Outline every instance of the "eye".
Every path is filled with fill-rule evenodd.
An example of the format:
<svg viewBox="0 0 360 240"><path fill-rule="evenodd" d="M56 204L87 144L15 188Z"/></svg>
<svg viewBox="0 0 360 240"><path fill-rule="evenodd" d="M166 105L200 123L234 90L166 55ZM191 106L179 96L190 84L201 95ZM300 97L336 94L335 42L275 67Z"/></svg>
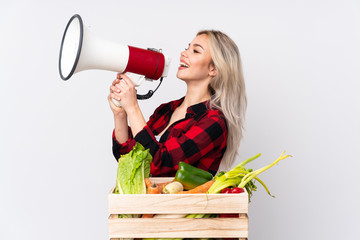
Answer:
<svg viewBox="0 0 360 240"><path fill-rule="evenodd" d="M195 53L199 53L199 51L195 50L192 51Z"/></svg>
<svg viewBox="0 0 360 240"><path fill-rule="evenodd" d="M186 51L189 49L187 48L183 49Z"/></svg>

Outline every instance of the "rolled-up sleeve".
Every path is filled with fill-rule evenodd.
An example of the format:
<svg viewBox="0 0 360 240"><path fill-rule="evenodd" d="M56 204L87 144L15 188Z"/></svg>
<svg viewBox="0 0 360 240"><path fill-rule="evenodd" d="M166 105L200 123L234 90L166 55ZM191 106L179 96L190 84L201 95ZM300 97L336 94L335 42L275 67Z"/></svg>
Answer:
<svg viewBox="0 0 360 240"><path fill-rule="evenodd" d="M126 154L135 146L136 142L133 138L131 133L131 129L132 128L128 127L129 136L127 141L123 143L119 143L116 139L115 132L115 130L113 130L112 139L113 145L112 143L112 148L113 154L116 160L118 161L118 160L121 156L122 155Z"/></svg>

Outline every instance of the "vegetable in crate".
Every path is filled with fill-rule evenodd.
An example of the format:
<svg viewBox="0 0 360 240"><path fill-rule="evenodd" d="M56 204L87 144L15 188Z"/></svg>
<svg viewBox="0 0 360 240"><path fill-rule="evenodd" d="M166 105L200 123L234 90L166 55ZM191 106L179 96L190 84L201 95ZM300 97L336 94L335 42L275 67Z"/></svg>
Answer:
<svg viewBox="0 0 360 240"><path fill-rule="evenodd" d="M205 182L205 183L194 188L186 191L181 191L177 193L179 194L194 194L203 193L207 193L207 192L214 182L214 180L209 180L211 181Z"/></svg>
<svg viewBox="0 0 360 240"><path fill-rule="evenodd" d="M245 169L245 165L259 157L260 157L260 153L244 161L237 165L232 169L228 172L223 172L217 175L214 179L215 179L214 184L210 188L207 193L218 193L225 188L231 187L231 186L235 187L244 188L248 191L249 196L249 200L253 192L257 189L253 180L257 180L265 189L270 196L272 196L269 191L267 186L256 176L270 168L276 164L280 161L287 158L292 156L290 155L284 155L285 151L284 151L277 160L270 164L255 171L251 169Z"/></svg>
<svg viewBox="0 0 360 240"><path fill-rule="evenodd" d="M220 193L224 189L231 187L245 188L248 191L249 201L252 194L252 191L256 191L256 187L253 181L255 179L263 186L270 196L272 196L266 186L257 176L258 175L263 172L270 168L276 164L280 161L287 158L292 156L290 155L284 155L285 151L284 151L277 160L270 164L266 166L255 171L251 169L245 169L245 165L259 157L262 154L258 154L242 162L234 167L234 168L227 172L221 172L214 177L214 181L213 183L207 192L208 194ZM203 218L205 214L191 214L186 216L188 218Z"/></svg>
<svg viewBox="0 0 360 240"><path fill-rule="evenodd" d="M163 190L163 193L168 194L173 194L177 193L181 191L183 191L183 186L180 182L174 181L171 183L166 185Z"/></svg>
<svg viewBox="0 0 360 240"><path fill-rule="evenodd" d="M192 193L204 193L204 188L207 193L219 193L224 189L224 193L239 194L243 193L243 187L247 190L250 199L252 191L256 191L256 187L253 180L256 180L265 188L270 196L270 193L266 186L266 185L256 176L265 171L273 166L281 160L291 156L292 155L284 155L284 151L279 158L272 163L264 167L254 171L251 169L246 169L245 165L259 157L262 154L258 154L253 157L246 160L242 162L229 171L227 172L221 172L212 179L202 184L197 187L187 191L178 192L179 194ZM216 215L210 214L189 214L184 218L206 218L217 217ZM220 217L238 217L238 214L221 214ZM182 238L170 239L149 239L144 240L182 240ZM233 187L231 189L228 187ZM180 170L180 163L179 168Z"/></svg>
<svg viewBox="0 0 360 240"><path fill-rule="evenodd" d="M148 178L150 174L150 165L152 161L152 157L150 153L149 154L149 149L145 150L145 149L140 143L136 143L132 151L127 154L123 155L119 158L118 163L117 175L115 193L124 194L146 194L145 178Z"/></svg>
<svg viewBox="0 0 360 240"><path fill-rule="evenodd" d="M179 166L175 176L175 180L179 182L183 185L184 189L187 190L192 189L209 181L213 178L212 174L206 171L193 166L184 162L181 162L177 165Z"/></svg>
<svg viewBox="0 0 360 240"><path fill-rule="evenodd" d="M121 194L146 194L147 191L145 182L145 178L148 178L150 174L150 165L152 161L152 157L148 150L146 150L140 143L136 143L132 151L125 155L123 155L119 158L118 163L116 185L114 193ZM121 214L117 216L120 218L134 218L139 217L139 215L125 214Z"/></svg>

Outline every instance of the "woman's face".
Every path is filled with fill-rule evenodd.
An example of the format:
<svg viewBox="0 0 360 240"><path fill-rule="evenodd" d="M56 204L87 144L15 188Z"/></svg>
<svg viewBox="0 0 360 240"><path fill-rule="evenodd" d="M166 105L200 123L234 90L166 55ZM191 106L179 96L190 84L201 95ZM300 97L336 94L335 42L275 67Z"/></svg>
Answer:
<svg viewBox="0 0 360 240"><path fill-rule="evenodd" d="M212 59L211 57L207 39L207 35L203 34L195 37L195 38L189 45L187 49L181 53L180 62L179 69L178 67L177 77L185 81L188 80L200 80L212 78L214 75L215 70L212 64L210 64Z"/></svg>

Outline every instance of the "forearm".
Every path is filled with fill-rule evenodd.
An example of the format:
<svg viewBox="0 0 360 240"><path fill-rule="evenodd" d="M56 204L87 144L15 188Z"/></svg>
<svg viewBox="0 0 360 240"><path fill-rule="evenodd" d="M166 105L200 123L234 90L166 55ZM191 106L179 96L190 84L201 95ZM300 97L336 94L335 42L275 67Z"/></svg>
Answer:
<svg viewBox="0 0 360 240"><path fill-rule="evenodd" d="M114 115L115 135L117 141L121 144L127 141L129 137L128 126L126 113L125 115L119 116Z"/></svg>
<svg viewBox="0 0 360 240"><path fill-rule="evenodd" d="M132 133L134 137L146 126L146 122L140 109L138 105L136 107L132 108L130 112L126 113L128 114L129 122L131 127Z"/></svg>

